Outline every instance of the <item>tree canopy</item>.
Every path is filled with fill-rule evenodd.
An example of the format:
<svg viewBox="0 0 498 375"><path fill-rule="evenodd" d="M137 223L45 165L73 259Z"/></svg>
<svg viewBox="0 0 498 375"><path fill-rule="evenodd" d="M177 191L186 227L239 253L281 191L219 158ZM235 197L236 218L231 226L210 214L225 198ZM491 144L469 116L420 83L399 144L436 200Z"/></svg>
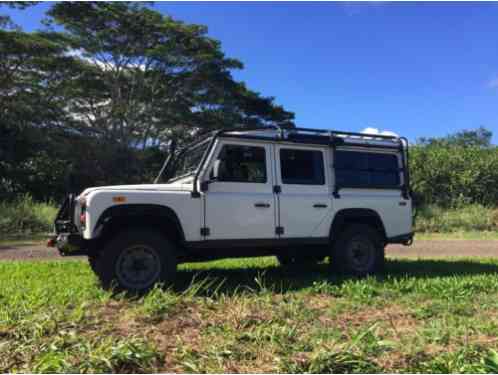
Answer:
<svg viewBox="0 0 498 375"><path fill-rule="evenodd" d="M185 23L160 13L141 3L119 2L55 2L48 10L43 31L24 32L6 15L0 17L0 197L30 190L38 199L61 195L68 170L77 171L78 186L124 182L140 182L157 172L158 164L165 156L159 147L173 138L180 143L188 142L198 134L216 128L278 125L293 126L294 114L277 105L273 97L265 97L232 78L233 69L243 69L243 64L236 59L225 56L220 42L208 36L206 26ZM15 2L0 5L24 9L35 3Z"/></svg>
<svg viewBox="0 0 498 375"><path fill-rule="evenodd" d="M440 138L437 137L421 138L417 140L417 144L428 146L432 145L435 146L450 146L475 147L488 148L492 146L491 142L493 133L482 126L476 129L460 131Z"/></svg>

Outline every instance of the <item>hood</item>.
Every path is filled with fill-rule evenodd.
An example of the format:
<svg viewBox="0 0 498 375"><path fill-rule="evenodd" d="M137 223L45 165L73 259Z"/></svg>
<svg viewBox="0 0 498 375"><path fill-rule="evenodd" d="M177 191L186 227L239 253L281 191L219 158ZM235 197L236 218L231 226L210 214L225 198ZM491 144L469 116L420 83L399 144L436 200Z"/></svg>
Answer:
<svg viewBox="0 0 498 375"><path fill-rule="evenodd" d="M80 194L78 198L86 196L92 192L102 190L111 190L144 191L192 191L192 185L191 181L180 183L178 180L178 182L167 184L146 184L124 185L119 185L103 186L87 188Z"/></svg>

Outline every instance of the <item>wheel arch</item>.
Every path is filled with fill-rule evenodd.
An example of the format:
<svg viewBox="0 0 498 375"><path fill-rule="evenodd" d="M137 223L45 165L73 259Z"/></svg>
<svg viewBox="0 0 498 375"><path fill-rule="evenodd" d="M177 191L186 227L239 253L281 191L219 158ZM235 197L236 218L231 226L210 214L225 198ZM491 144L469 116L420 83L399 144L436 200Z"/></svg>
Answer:
<svg viewBox="0 0 498 375"><path fill-rule="evenodd" d="M331 225L329 237L332 243L338 236L338 235L347 225L357 223L370 225L376 229L382 237L384 241L387 241L386 231L382 220L377 211L367 208L350 208L339 210L335 215Z"/></svg>
<svg viewBox="0 0 498 375"><path fill-rule="evenodd" d="M100 215L94 228L92 235L97 238L100 246L101 247L118 232L126 229L139 228L155 229L169 239L177 244L182 244L185 240L185 235L180 221L174 210L169 207L155 204L124 204L122 205L109 207Z"/></svg>

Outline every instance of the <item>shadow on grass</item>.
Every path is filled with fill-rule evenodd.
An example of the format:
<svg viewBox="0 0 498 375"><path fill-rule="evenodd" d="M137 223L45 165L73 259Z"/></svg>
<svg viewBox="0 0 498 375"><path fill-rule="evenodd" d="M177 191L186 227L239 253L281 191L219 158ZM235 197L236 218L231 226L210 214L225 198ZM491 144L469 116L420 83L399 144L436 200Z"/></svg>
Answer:
<svg viewBox="0 0 498 375"><path fill-rule="evenodd" d="M275 292L294 291L311 287L319 283L326 282L331 285L339 285L350 280L357 280L357 277L336 275L332 273L327 263L320 264L282 267L278 266L254 267L241 265L233 268L218 267L214 265L210 268L199 270L179 270L175 284L174 289L180 292L189 288L193 283L202 282L207 284L200 290L201 294L209 294L215 291L230 294L246 291L266 289ZM498 274L498 263L486 263L478 260L474 261L468 259L400 260L391 259L386 261L385 273L374 278L378 282L391 282L395 279L409 278L422 279L427 279L452 276L466 276L490 274Z"/></svg>

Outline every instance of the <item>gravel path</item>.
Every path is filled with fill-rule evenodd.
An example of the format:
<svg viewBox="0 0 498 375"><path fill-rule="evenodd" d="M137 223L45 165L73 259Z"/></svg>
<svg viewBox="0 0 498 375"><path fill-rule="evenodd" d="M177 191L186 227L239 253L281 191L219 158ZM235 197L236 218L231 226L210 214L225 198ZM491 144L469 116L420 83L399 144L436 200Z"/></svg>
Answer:
<svg viewBox="0 0 498 375"><path fill-rule="evenodd" d="M458 256L463 257L498 257L498 240L416 240L411 247L407 247L399 245L388 245L386 252L387 256L392 257L433 258L438 257ZM77 257L61 257L56 250L52 248L48 248L41 244L22 244L20 245L0 245L0 260L30 260L53 259L76 259Z"/></svg>

